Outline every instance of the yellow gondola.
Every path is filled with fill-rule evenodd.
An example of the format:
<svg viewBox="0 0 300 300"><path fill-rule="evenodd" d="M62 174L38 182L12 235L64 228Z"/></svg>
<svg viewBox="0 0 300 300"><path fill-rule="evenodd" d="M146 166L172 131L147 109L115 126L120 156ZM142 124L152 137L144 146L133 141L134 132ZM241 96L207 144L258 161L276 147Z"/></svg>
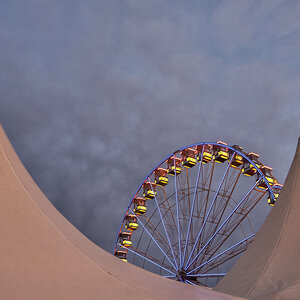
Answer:
<svg viewBox="0 0 300 300"><path fill-rule="evenodd" d="M263 190L267 189L267 186L264 180L260 180L258 184L257 183L257 187Z"/></svg>
<svg viewBox="0 0 300 300"><path fill-rule="evenodd" d="M173 165L174 166L170 166L169 170L168 168L168 173L173 176L175 176L175 166ZM176 166L176 175L179 175L181 172L181 168Z"/></svg>
<svg viewBox="0 0 300 300"><path fill-rule="evenodd" d="M223 163L227 160L229 159L229 152L223 150L219 150L217 154L213 156L213 159L218 163Z"/></svg>
<svg viewBox="0 0 300 300"><path fill-rule="evenodd" d="M159 186L164 186L168 184L168 177L163 176L159 176L157 180L155 180L155 183Z"/></svg>
<svg viewBox="0 0 300 300"><path fill-rule="evenodd" d="M262 165L261 170L265 177L266 181L261 181L258 186L258 187L262 189L266 189L268 187L267 183L271 186L272 186L276 183L276 179L274 177L272 172L272 168L271 168L267 166L263 166Z"/></svg>
<svg viewBox="0 0 300 300"><path fill-rule="evenodd" d="M266 179L270 186L273 186L275 183L275 178L269 177L270 176L265 176ZM268 187L265 181L261 180L259 184L256 186L262 189L266 189Z"/></svg>
<svg viewBox="0 0 300 300"><path fill-rule="evenodd" d="M143 196L147 199L152 199L156 196L157 192L151 189L147 189L149 190L145 190L143 194Z"/></svg>
<svg viewBox="0 0 300 300"><path fill-rule="evenodd" d="M141 197L136 197L134 200L134 213L138 215L143 214L147 212L147 208L145 203L146 201L146 199Z"/></svg>
<svg viewBox="0 0 300 300"><path fill-rule="evenodd" d="M163 168L158 168L154 171L155 179L155 184L159 186L166 186L168 183L168 178L167 173L168 175L168 170Z"/></svg>
<svg viewBox="0 0 300 300"><path fill-rule="evenodd" d="M125 228L131 231L133 231L137 229L138 227L137 219L135 215L130 214L126 216Z"/></svg>
<svg viewBox="0 0 300 300"><path fill-rule="evenodd" d="M132 245L131 237L132 233L128 232L124 232L120 233L120 237L119 235L121 245L128 248L129 247L133 246Z"/></svg>
<svg viewBox="0 0 300 300"><path fill-rule="evenodd" d="M166 162L167 162L168 167L167 170L168 174L172 175L173 176L178 175L182 172L181 171L180 165L181 159L175 156L171 156L173 157L169 157Z"/></svg>
<svg viewBox="0 0 300 300"><path fill-rule="evenodd" d="M275 202L274 200L269 197L268 199L268 203L269 205L274 206Z"/></svg>
<svg viewBox="0 0 300 300"><path fill-rule="evenodd" d="M242 174L246 175L247 176L254 176L252 175L256 174L257 171L254 165L252 164L249 164L245 165L242 169ZM255 165L259 168L260 168L260 165L258 164Z"/></svg>
<svg viewBox="0 0 300 300"><path fill-rule="evenodd" d="M272 206L274 206L275 203L279 195L279 192L274 192L273 190L274 198L276 199L272 199L270 194L270 192L268 197L267 201L268 199L268 204Z"/></svg>
<svg viewBox="0 0 300 300"><path fill-rule="evenodd" d="M126 240L122 240L121 244L126 247L131 247L132 246L132 242L133 241L129 240L124 239Z"/></svg>
<svg viewBox="0 0 300 300"><path fill-rule="evenodd" d="M268 204L272 206L273 206L279 196L280 191L283 186L283 185L278 183L275 178L275 183L272 187L273 192L275 200L271 198L271 196L269 192L268 200Z"/></svg>
<svg viewBox="0 0 300 300"><path fill-rule="evenodd" d="M264 177L267 179L267 180L270 186L273 186L275 183L275 178L267 176Z"/></svg>
<svg viewBox="0 0 300 300"><path fill-rule="evenodd" d="M125 225L125 228L132 231L136 230L138 227L138 223L134 222L129 222L129 223Z"/></svg>
<svg viewBox="0 0 300 300"><path fill-rule="evenodd" d="M203 153L202 163L205 164L211 161L212 161L213 157L213 154L209 152L205 151ZM198 161L201 161L201 155L198 156Z"/></svg>
<svg viewBox="0 0 300 300"><path fill-rule="evenodd" d="M236 167L240 167L238 166L242 165L243 161L243 159L242 155L236 154L235 153L233 160L232 158L231 166Z"/></svg>
<svg viewBox="0 0 300 300"><path fill-rule="evenodd" d="M191 168L196 165L197 161L195 158L191 157L187 157L182 161L182 165L187 168Z"/></svg>
<svg viewBox="0 0 300 300"><path fill-rule="evenodd" d="M137 205L135 209L134 207L134 212L137 214L143 214L147 212L147 207L143 205Z"/></svg>
<svg viewBox="0 0 300 300"><path fill-rule="evenodd" d="M119 250L115 252L115 256L121 259L122 261L127 262L127 253L128 252Z"/></svg>
<svg viewBox="0 0 300 300"><path fill-rule="evenodd" d="M143 197L148 200L151 199L153 199L157 194L156 189L155 191L156 185L154 182L150 182L150 178L148 182L144 182L143 187Z"/></svg>

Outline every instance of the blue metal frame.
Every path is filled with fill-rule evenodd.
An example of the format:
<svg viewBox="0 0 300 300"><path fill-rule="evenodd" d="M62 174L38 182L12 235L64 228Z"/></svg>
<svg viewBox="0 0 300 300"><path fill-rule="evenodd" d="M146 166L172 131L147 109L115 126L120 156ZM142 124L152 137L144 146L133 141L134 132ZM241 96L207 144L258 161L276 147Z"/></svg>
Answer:
<svg viewBox="0 0 300 300"><path fill-rule="evenodd" d="M172 278L177 277L176 273L175 275L163 275L163 277L168 278Z"/></svg>
<svg viewBox="0 0 300 300"><path fill-rule="evenodd" d="M180 267L182 265L181 263L182 259L181 254L181 245L180 230L179 213L178 193L177 190L177 173L176 169L175 154L174 155L174 179L175 183L174 185L175 189L176 203L177 221L178 236L178 240L179 256L179 263Z"/></svg>
<svg viewBox="0 0 300 300"><path fill-rule="evenodd" d="M142 187L143 183L152 175L154 171L168 159L174 155L174 156L178 153L187 148L198 146L212 145L213 146L220 146L229 149L234 152L240 155L244 158L244 160L253 165L259 175L261 176L260 178L262 181L263 179L266 184L270 194L270 196L275 202L276 200L274 194L269 184L264 175L261 171L252 160L243 153L240 151L230 146L221 144L214 142L204 142L200 143L195 143L181 148L176 151L175 151L167 156L152 169L146 176L139 186L131 200L126 211L124 215L123 220L120 225L117 237L116 238L114 245L114 251L116 251L116 246L117 248L118 242L119 234L121 230L126 216L129 210L131 210L130 208L134 199ZM175 177L176 175L176 170L174 170L175 172ZM151 236L150 232L148 234ZM180 251L181 253L181 250L179 246ZM168 260L170 259L167 256ZM181 261L181 257L180 255L180 259Z"/></svg>
<svg viewBox="0 0 300 300"><path fill-rule="evenodd" d="M198 244L199 238L200 238L204 228L205 228L206 223L212 209L219 194L221 188L224 182L225 178L227 174L233 159L234 155L234 152L233 154L230 161L230 162L226 168L225 172L221 180L217 190L211 204L207 213L204 220L200 230L198 234L195 242L189 257L186 263L185 268L186 269L190 266L189 262L195 250L196 245ZM193 260L192 263L194 260L193 258Z"/></svg>
<svg viewBox="0 0 300 300"><path fill-rule="evenodd" d="M195 200L198 187L199 179L200 174L202 169L202 166L204 147L202 147L201 158L201 162L200 160L199 165L197 175L195 188L193 198L189 221L187 234L186 237L185 247L183 257L183 262L181 266L181 268L182 268L184 264L187 247L188 239L190 231L191 224L193 211L194 209Z"/></svg>
<svg viewBox="0 0 300 300"><path fill-rule="evenodd" d="M130 207L129 210L130 210L132 214L134 214L137 219L140 223L144 229L148 234L157 246L167 259L173 267L175 269L176 269L175 265L173 263L169 258L167 255L159 245L158 243L150 233L142 222L133 211Z"/></svg>
<svg viewBox="0 0 300 300"><path fill-rule="evenodd" d="M216 230L214 233L208 240L198 253L190 263L189 265L186 265L186 269L190 267L192 264L199 256L204 250L211 241L218 233L230 218L240 206L244 201L250 194L254 189L260 181L261 179L257 181L248 192L236 206L226 219L223 222Z"/></svg>
<svg viewBox="0 0 300 300"><path fill-rule="evenodd" d="M168 272L175 275L173 276L175 276L177 275L173 272L162 266L146 257L135 251L129 248L125 247L122 245L118 243L119 246L125 249L126 249L131 252L134 253L134 254L139 256L151 263L152 263L158 267L163 269Z"/></svg>
<svg viewBox="0 0 300 300"><path fill-rule="evenodd" d="M153 193L154 193L154 197L158 211L163 225L163 227L165 231L167 238L170 248L171 252L172 252L172 256L173 256L176 267L178 269L177 261L176 261L173 249L170 241L169 236L167 232L163 218L160 210L156 196L154 191L153 188L150 178L148 178L149 180L150 185Z"/></svg>
<svg viewBox="0 0 300 300"><path fill-rule="evenodd" d="M191 271L187 273L188 275L192 273L194 271L204 266L210 262L216 259L224 254L229 251L241 244L255 236L255 234L253 233L244 239L236 243L232 246L224 250L217 255L206 261L200 265L196 268Z"/></svg>
<svg viewBox="0 0 300 300"><path fill-rule="evenodd" d="M197 286L198 286L198 285L188 280L186 280L184 281L192 285Z"/></svg>
<svg viewBox="0 0 300 300"><path fill-rule="evenodd" d="M185 275L188 277L222 277L226 275L226 273L208 273L206 274L199 274Z"/></svg>

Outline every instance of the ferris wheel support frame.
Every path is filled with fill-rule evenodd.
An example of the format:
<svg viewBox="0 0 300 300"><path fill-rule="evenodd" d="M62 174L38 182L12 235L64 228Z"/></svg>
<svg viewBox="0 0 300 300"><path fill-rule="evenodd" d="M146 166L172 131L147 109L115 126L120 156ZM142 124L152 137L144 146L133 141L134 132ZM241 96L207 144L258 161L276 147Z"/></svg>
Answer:
<svg viewBox="0 0 300 300"><path fill-rule="evenodd" d="M119 233L120 234L126 216L129 212L135 216L137 221L142 225L143 229L160 250L171 265L174 270L188 270L203 252L215 237L226 224L239 208L259 183L263 180L266 186L265 193L269 190L269 197L274 201L276 200L275 196L269 183L259 166L254 163L251 158L241 151L231 146L213 142L204 142L200 143L195 143L181 148L175 151L166 157L155 166L146 176L139 186L131 200L126 211L122 222L120 226ZM201 248L199 252L191 259L195 251L196 246L198 243L206 224L207 220L219 194L222 186L229 170L232 165L233 159L236 155L240 155L243 159L244 163L246 162L250 164L255 168L255 172L258 176L256 182L221 224L218 223L214 232ZM203 154L205 145L224 147L229 150L231 156L228 160L228 164L220 182L207 212L205 210L203 222L188 258L185 262L189 236L191 228L192 218L199 181L199 178L203 167ZM177 154L183 150L202 145L201 156L199 163L192 202L192 206L189 199L190 214L188 220L187 233L186 238L181 241L180 225L179 218L179 204L178 195L176 163L175 159ZM164 220L160 207L150 177L154 172L158 168L169 159L173 159L174 167L174 181L176 213L176 218L178 241L178 249L177 262L174 251L172 245ZM146 182L149 183L153 194L157 210L165 233L167 238L167 243L172 255L173 260L168 256L169 250L165 252L156 240L154 234L154 232L159 240L163 237L159 232L155 233L156 229L152 231L147 229L150 220L146 218L147 222L144 224L137 214L131 208L133 201L143 186ZM254 235L254 233L231 246L213 257L215 252L212 253L208 261L202 262L200 260L200 265L185 273L186 277L222 277L224 273L191 274L210 262L217 259L222 255L239 246L246 242L246 246ZM156 259L147 257L147 249L144 255L140 253L118 243L118 235L115 242L114 251L119 246L143 258L144 262L147 261L172 274L166 277L178 276L173 271L156 262ZM188 278L184 280L178 279L193 284ZM185 240L185 244L183 249L181 243ZM228 226L233 226L230 222ZM231 259L234 255L226 259ZM163 238L166 244L165 238Z"/></svg>

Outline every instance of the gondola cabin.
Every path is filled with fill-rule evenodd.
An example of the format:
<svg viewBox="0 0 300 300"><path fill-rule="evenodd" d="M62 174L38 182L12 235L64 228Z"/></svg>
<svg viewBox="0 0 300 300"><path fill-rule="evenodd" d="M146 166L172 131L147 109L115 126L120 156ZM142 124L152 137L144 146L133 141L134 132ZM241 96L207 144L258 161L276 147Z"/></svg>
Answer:
<svg viewBox="0 0 300 300"><path fill-rule="evenodd" d="M139 214L143 214L147 212L147 207L144 205L137 205L135 209L134 210L135 213L141 215Z"/></svg>
<svg viewBox="0 0 300 300"><path fill-rule="evenodd" d="M119 237L120 243L122 246L127 247L127 248L132 246L132 242L131 238L132 232L122 232Z"/></svg>
<svg viewBox="0 0 300 300"><path fill-rule="evenodd" d="M208 145L201 145L197 146L198 155L197 158L198 161L203 163L204 164L208 163L208 162L212 161L213 157L213 155L212 146L207 144Z"/></svg>
<svg viewBox="0 0 300 300"><path fill-rule="evenodd" d="M118 250L115 252L115 256L121 259L122 261L127 262L127 251Z"/></svg>
<svg viewBox="0 0 300 300"><path fill-rule="evenodd" d="M233 145L232 148L239 151L239 152L243 152L243 147L237 145Z"/></svg>
<svg viewBox="0 0 300 300"><path fill-rule="evenodd" d="M152 199L156 196L156 192L152 190L148 189L149 190L145 190L143 194L143 196L147 199Z"/></svg>
<svg viewBox="0 0 300 300"><path fill-rule="evenodd" d="M141 197L138 197L134 199L134 213L138 215L139 215L143 214L147 212L147 208L145 203L146 201L146 199Z"/></svg>
<svg viewBox="0 0 300 300"><path fill-rule="evenodd" d="M166 169L161 168L157 168L154 172L155 180L155 184L159 186L166 186L168 183L168 178L167 173L168 175L168 170Z"/></svg>
<svg viewBox="0 0 300 300"><path fill-rule="evenodd" d="M173 156L167 160L168 170L168 174L175 176L175 171L177 176L178 175L181 173L181 169L180 165L181 159Z"/></svg>
<svg viewBox="0 0 300 300"><path fill-rule="evenodd" d="M275 184L276 180L272 173L272 168L266 166L262 166L261 169L261 170L264 175L266 180L270 186L273 186ZM267 185L265 181L264 180L260 180L259 184L258 182L258 187L262 189L266 189L267 187ZM258 173L257 176L257 177L259 177Z"/></svg>
<svg viewBox="0 0 300 300"><path fill-rule="evenodd" d="M242 155L241 155L237 153L235 153L231 163L231 166L236 168L240 167L243 163L243 159Z"/></svg>
<svg viewBox="0 0 300 300"><path fill-rule="evenodd" d="M196 165L197 161L196 158L192 157L187 157L187 159L186 157L182 163L183 166L187 168L191 168Z"/></svg>
<svg viewBox="0 0 300 300"><path fill-rule="evenodd" d="M277 199L274 193L275 199L272 198L270 192L268 198L267 201L268 199L268 204L272 206L274 206L275 203Z"/></svg>
<svg viewBox="0 0 300 300"><path fill-rule="evenodd" d="M275 203L279 196L279 194L283 185L279 184L277 181L276 184L273 185L272 189L274 196L275 199L272 199L270 192L268 197L267 201L268 199L268 204L272 206L274 206Z"/></svg>
<svg viewBox="0 0 300 300"><path fill-rule="evenodd" d="M137 219L135 215L130 214L125 217L125 228L128 230L133 231L137 229L138 227Z"/></svg>
<svg viewBox="0 0 300 300"><path fill-rule="evenodd" d="M181 150L182 160L182 165L187 168L191 168L195 166L197 162L197 159L195 158L197 151L195 149L191 148L187 148L182 151Z"/></svg>
<svg viewBox="0 0 300 300"><path fill-rule="evenodd" d="M253 176L257 171L254 165L248 162L246 162L243 167L242 170L242 174L246 175L247 176ZM253 153L255 152L251 152L246 155L253 161L257 168L261 168L262 164L259 162L258 157L259 159L259 154Z"/></svg>
<svg viewBox="0 0 300 300"><path fill-rule="evenodd" d="M217 163L223 163L227 160L229 159L229 152L225 150L220 150L218 151L217 151L213 158Z"/></svg>
<svg viewBox="0 0 300 300"><path fill-rule="evenodd" d="M242 170L242 174L246 175L247 176L253 176L257 171L253 164L251 164L248 162L246 162L243 167Z"/></svg>
<svg viewBox="0 0 300 300"><path fill-rule="evenodd" d="M156 185L157 184L149 182L145 182L143 185L143 197L148 200L151 199L153 199L157 194L156 189L155 191Z"/></svg>
<svg viewBox="0 0 300 300"><path fill-rule="evenodd" d="M229 159L229 155L228 148L225 147L227 144L223 142L219 141L218 140L218 145L213 148L215 148L215 152L213 156L213 159L218 163L223 163L227 160Z"/></svg>

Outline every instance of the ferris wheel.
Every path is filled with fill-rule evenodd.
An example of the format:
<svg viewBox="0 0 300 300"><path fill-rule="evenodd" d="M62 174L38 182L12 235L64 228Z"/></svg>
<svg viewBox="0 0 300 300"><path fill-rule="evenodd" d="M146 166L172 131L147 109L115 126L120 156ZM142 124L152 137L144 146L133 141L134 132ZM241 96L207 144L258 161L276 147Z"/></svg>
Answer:
<svg viewBox="0 0 300 300"><path fill-rule="evenodd" d="M241 146L230 146L220 141L215 143L197 143L180 149L169 155L158 164L143 180L130 202L121 223L114 247L114 255L121 259L168 278L194 285L214 286L227 272L238 255L245 251L254 238L256 230L258 217L262 214L261 204L274 205L282 187L275 178L270 167L264 165L259 159L259 155L253 152L246 153Z"/></svg>

